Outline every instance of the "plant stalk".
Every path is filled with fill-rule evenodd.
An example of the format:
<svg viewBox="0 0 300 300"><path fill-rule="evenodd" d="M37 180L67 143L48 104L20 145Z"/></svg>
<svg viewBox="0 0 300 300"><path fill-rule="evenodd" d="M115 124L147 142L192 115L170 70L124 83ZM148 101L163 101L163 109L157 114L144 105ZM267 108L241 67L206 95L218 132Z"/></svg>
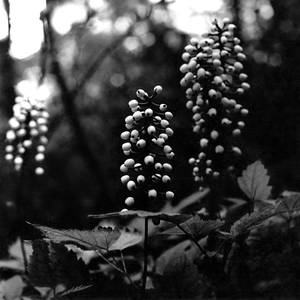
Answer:
<svg viewBox="0 0 300 300"><path fill-rule="evenodd" d="M146 216L145 220L144 231L144 268L142 278L142 298L140 299L146 299L146 286L147 276L148 254L148 219Z"/></svg>

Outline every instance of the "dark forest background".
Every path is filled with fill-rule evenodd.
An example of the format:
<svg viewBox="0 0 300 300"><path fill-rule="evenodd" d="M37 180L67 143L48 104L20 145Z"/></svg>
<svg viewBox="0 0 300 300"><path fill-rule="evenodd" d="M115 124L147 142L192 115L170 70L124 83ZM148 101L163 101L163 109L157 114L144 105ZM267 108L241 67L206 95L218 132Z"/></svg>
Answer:
<svg viewBox="0 0 300 300"><path fill-rule="evenodd" d="M22 195L22 207L25 218L31 222L60 227L83 227L87 225L87 214L105 212L122 209L126 191L120 183L119 167L124 159L119 136L124 127L124 119L129 113L127 103L135 94L136 89L141 88L151 91L154 85L161 84L164 88L163 98L175 116L173 123L175 134L171 141L176 154L174 164L173 185L176 192L174 203L198 190L193 181L191 170L187 163L188 158L197 151L197 141L191 130L191 115L185 108L185 94L179 83L180 78L181 52L190 36L174 27L168 13L168 1L159 1L148 15L150 3L146 0L107 1L109 18L116 21L122 17L132 18L133 25L124 33L92 34L88 28L94 18L101 18L101 12L89 10L86 22L74 25L71 31L63 37L52 31L55 45L54 53L42 51L25 60L16 60L8 55L10 44L9 38L0 41L0 170L0 241L10 241L19 229L15 200L18 195ZM224 10L215 17L230 17L237 26L248 58L246 68L252 88L244 98L244 105L251 110L243 137L244 165L260 158L269 170L272 176L275 194L285 190L299 189L300 173L300 5L298 0L272 0L268 1L250 0L224 0ZM48 136L49 140L45 163L45 175L38 177L34 174L33 161L27 164L21 181L11 165L4 160L5 134L8 127L7 122L11 116L15 95L14 87L28 69L39 67L46 72L46 79L55 87L49 110L51 116ZM123 45L131 42L138 43L138 51L128 51ZM261 8L266 5L274 12L271 17L265 18ZM70 89L85 76L87 80L74 92ZM48 1L48 6L52 9L67 1ZM233 184L225 192L234 196L237 192ZM53 63L54 56L59 60L61 75ZM8 13L10 3L4 0Z"/></svg>

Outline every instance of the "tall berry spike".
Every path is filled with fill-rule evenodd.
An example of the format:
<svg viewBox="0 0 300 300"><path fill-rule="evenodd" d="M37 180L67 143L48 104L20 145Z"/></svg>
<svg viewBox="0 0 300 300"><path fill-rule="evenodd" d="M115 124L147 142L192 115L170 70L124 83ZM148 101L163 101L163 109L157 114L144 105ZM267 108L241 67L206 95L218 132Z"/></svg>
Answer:
<svg viewBox="0 0 300 300"><path fill-rule="evenodd" d="M188 161L193 167L193 173L195 181L200 182L200 186L209 185L223 173L227 169L232 171L236 156L243 154L238 146L238 139L245 124L242 119L248 114L248 110L243 107L238 101L243 94L251 87L246 81L248 77L243 71L244 67L243 62L246 58L243 49L240 45L240 41L235 35L235 25L230 23L228 19L224 19L222 27L214 20L210 33L200 41L192 37L189 44L185 47L185 51L182 56L184 63L180 68L180 71L185 74L180 83L186 90L186 107L192 111L193 115L193 130L199 137L200 152L196 158L192 158Z"/></svg>
<svg viewBox="0 0 300 300"><path fill-rule="evenodd" d="M125 204L129 206L133 205L138 192L144 192L149 199L161 199L159 200L172 199L175 194L169 190L169 183L171 179L169 174L172 170L172 166L168 161L174 157L174 153L171 147L167 143L169 137L173 135L173 131L169 126L169 122L173 117L172 113L168 110L166 104L160 104L154 101L157 95L162 92L162 86L155 86L152 94L150 97L144 90L140 89L136 92L137 99L130 100L128 104L133 113L125 118L125 123L126 131L121 133L121 138L124 142L122 145L122 149L127 158L120 168L123 175L120 180L127 188L132 195L125 200Z"/></svg>
<svg viewBox="0 0 300 300"><path fill-rule="evenodd" d="M49 115L45 108L45 104L41 101L34 99L26 98L18 96L15 100L15 103L13 107L13 115L9 121L9 128L6 134L6 138L7 144L5 150L6 151L5 160L13 162L16 170L20 170L23 164L25 152L26 154L30 148L34 148L35 154L35 161L39 164L34 171L38 175L42 175L44 171L43 167L39 165L43 162L45 155L45 147L48 141L45 135L48 130L48 121Z"/></svg>

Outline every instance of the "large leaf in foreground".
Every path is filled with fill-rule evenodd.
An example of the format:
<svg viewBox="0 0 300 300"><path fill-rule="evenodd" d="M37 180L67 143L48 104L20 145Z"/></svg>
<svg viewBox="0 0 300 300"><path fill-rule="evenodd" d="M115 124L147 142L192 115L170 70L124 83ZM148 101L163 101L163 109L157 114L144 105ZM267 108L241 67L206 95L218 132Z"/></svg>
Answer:
<svg viewBox="0 0 300 300"><path fill-rule="evenodd" d="M249 199L254 200L267 200L270 196L272 187L268 185L270 177L267 175L267 171L261 162L262 161L257 161L250 165L242 172L242 176L238 178L238 182L239 186Z"/></svg>
<svg viewBox="0 0 300 300"><path fill-rule="evenodd" d="M175 223L182 221L183 218L186 218L186 215L181 214L176 212L172 213L160 212L154 212L139 210L125 210L123 211L115 212L103 214L93 215L89 215L89 217L99 219L104 219L118 217L116 218L125 217L132 217L147 218L151 219L156 218L154 219L160 220L167 221Z"/></svg>
<svg viewBox="0 0 300 300"><path fill-rule="evenodd" d="M183 229L181 229L178 227L174 227L160 233L160 234L175 235L184 235L186 231L186 233L191 235L197 239L199 239L203 238L209 234L211 232L221 227L224 223L223 221L219 220L203 220L197 215L178 225Z"/></svg>
<svg viewBox="0 0 300 300"><path fill-rule="evenodd" d="M31 224L36 228L40 230L44 235L44 236L48 238L52 241L56 243L72 243L87 249L93 250L97 250L101 249L108 250L111 245L119 238L121 234L119 230L110 228L100 227L96 229L92 230L79 230L75 229L65 230L60 230L52 228L45 226L35 225Z"/></svg>
<svg viewBox="0 0 300 300"><path fill-rule="evenodd" d="M49 256L50 262L52 269L52 275L55 277L56 285L63 284L67 288L71 288L75 286L84 285L90 282L90 275L87 267L84 262L80 259L78 259L76 253L67 249L64 245L51 242L49 246Z"/></svg>
<svg viewBox="0 0 300 300"><path fill-rule="evenodd" d="M60 230L44 226L36 225L33 226L43 232L43 234L53 242L58 243L70 244L74 244L85 249L92 250L108 250L106 251L123 250L137 244L141 242L143 238L140 233L117 229L118 228L113 229L109 227L101 227L99 226L93 230L78 230L74 229L70 230Z"/></svg>
<svg viewBox="0 0 300 300"><path fill-rule="evenodd" d="M76 253L67 249L63 244L49 243L43 240L33 240L33 253L30 258L30 262L28 268L29 277L32 284L39 287L54 287L63 284L67 289L75 286L84 285L89 282L90 278L88 269L85 264L81 259L78 259Z"/></svg>

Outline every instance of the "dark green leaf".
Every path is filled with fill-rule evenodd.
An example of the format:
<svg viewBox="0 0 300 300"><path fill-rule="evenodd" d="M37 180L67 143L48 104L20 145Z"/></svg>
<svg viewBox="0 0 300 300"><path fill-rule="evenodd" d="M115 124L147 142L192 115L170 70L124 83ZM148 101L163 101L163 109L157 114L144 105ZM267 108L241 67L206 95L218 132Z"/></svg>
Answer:
<svg viewBox="0 0 300 300"><path fill-rule="evenodd" d="M66 288L70 288L81 285L86 285L89 281L89 273L87 268L85 264L82 260L77 258L76 253L72 251L68 251L68 250L63 244L50 243L49 252L49 256L51 264L52 270L54 276L56 281L56 285L59 284L63 284Z"/></svg>
<svg viewBox="0 0 300 300"><path fill-rule="evenodd" d="M278 205L272 205L271 202L261 210L246 215L242 217L239 221L235 222L231 228L231 233L233 236L237 236L241 235L246 234L255 228L263 224L263 222L272 217L278 215L283 215L287 214L289 218L291 217L299 215L300 211L300 195L292 195L294 196L287 197L279 200Z"/></svg>
<svg viewBox="0 0 300 300"><path fill-rule="evenodd" d="M118 229L99 227L93 230L60 230L44 226L36 225L31 224L36 228L43 232L44 235L52 241L56 243L72 243L90 250L104 249L106 250L119 238L121 233Z"/></svg>
<svg viewBox="0 0 300 300"><path fill-rule="evenodd" d="M254 200L267 200L270 196L272 187L268 186L269 180L269 176L267 175L267 171L263 165L259 160L250 165L242 172L242 176L238 178L238 182L239 186L249 199Z"/></svg>
<svg viewBox="0 0 300 300"><path fill-rule="evenodd" d="M177 227L173 227L159 234L176 235L185 235L184 231L189 234L196 238L197 240L203 238L209 234L211 232L221 227L224 223L223 221L219 220L203 220L199 217L201 216L196 215L184 222L178 225L180 225L180 226L183 230Z"/></svg>
<svg viewBox="0 0 300 300"><path fill-rule="evenodd" d="M297 215L300 213L300 195L298 194L297 194L281 199L277 207L276 208L276 213L279 214L287 214L289 218L290 217Z"/></svg>
<svg viewBox="0 0 300 300"><path fill-rule="evenodd" d="M156 273L162 275L163 275L166 267L170 262L173 258L178 256L185 252L188 252L192 247L192 243L190 240L186 240L172 247L159 256L156 262ZM199 253L196 251L194 251L192 257L189 255L192 258L194 258L195 253Z"/></svg>
<svg viewBox="0 0 300 300"><path fill-rule="evenodd" d="M36 286L41 287L53 287L62 284L68 288L80 285L85 284L89 281L89 275L87 267L81 259L77 259L75 252L69 251L64 245L52 243L48 244L45 240L35 240L33 243L33 253L31 257L28 269L31 282Z"/></svg>
<svg viewBox="0 0 300 300"><path fill-rule="evenodd" d="M253 229L259 226L265 221L271 217L274 216L274 212L275 212L273 207L267 207L267 208L261 211L257 211L250 214L248 214L244 216L239 220L233 224L230 231L233 236L238 236L246 234L252 230Z"/></svg>
<svg viewBox="0 0 300 300"><path fill-rule="evenodd" d="M156 268L157 272L160 276L156 283L157 283L160 288L162 293L166 296L179 297L183 297L187 298L193 297L200 294L201 288L201 279L197 267L193 262L195 258L195 253L200 253L196 251L192 253L190 249L192 248L190 241L185 241L173 247L165 252L157 259L156 264Z"/></svg>
<svg viewBox="0 0 300 300"><path fill-rule="evenodd" d="M55 286L55 279L53 275L53 272L49 256L49 250L48 243L43 240L34 240L32 243L33 251L32 256L31 254L28 270L30 280L35 286L44 287L50 287Z"/></svg>

